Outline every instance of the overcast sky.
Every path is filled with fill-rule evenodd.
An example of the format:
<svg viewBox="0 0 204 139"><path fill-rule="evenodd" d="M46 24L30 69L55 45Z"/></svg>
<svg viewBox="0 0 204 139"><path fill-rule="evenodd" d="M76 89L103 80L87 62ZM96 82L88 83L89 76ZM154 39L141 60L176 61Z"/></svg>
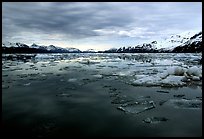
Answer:
<svg viewBox="0 0 204 139"><path fill-rule="evenodd" d="M68 2L57 2L53 3L41 2L33 2L35 3L27 2L21 3L3 2L2 7L2 37L3 41L16 42L21 42L29 45L33 43L44 45L49 45L51 44L62 47L73 47L78 48L81 50L86 50L90 48L97 50L102 50L112 48L118 48L124 46L134 46L140 43L160 38L166 35L185 32L184 31L202 31L202 2L171 2L173 3L165 2L128 2L130 3L120 2L113 3L107 2L91 2L87 3L83 2L74 3Z"/></svg>

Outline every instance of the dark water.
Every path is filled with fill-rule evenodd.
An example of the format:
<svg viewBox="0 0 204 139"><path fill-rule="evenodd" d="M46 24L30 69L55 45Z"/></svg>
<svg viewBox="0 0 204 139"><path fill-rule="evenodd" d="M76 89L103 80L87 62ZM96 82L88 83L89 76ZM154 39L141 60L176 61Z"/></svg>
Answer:
<svg viewBox="0 0 204 139"><path fill-rule="evenodd" d="M68 66L59 62L49 66L47 62L44 68L40 62L36 63L29 62L25 63L14 61L4 61L2 76L2 112L3 134L6 137L12 136L38 137L82 137L86 136L123 137L147 136L154 137L166 136L170 137L195 136L202 136L202 87L194 85L190 86L165 88L160 86L154 87L134 86L124 82L124 77L102 75L104 76L92 76L101 73L102 68L91 68L87 69L86 66Z"/></svg>

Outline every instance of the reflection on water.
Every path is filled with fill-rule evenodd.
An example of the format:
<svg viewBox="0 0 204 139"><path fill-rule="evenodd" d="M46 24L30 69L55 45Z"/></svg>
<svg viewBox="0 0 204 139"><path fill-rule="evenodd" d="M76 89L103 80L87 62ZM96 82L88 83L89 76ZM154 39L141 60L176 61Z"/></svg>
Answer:
<svg viewBox="0 0 204 139"><path fill-rule="evenodd" d="M145 85L136 86L131 83L135 80L148 78L162 73L171 66L179 66L185 68L196 66L200 69L203 67L198 62L202 54L93 54L71 54L20 54L16 55L6 54L2 54L2 118L4 133L7 136L13 135L17 136L38 137L59 137L82 136L202 136L202 79L197 81L190 80L181 86L171 86L170 83L166 86L161 86L160 82L156 85L145 87Z"/></svg>

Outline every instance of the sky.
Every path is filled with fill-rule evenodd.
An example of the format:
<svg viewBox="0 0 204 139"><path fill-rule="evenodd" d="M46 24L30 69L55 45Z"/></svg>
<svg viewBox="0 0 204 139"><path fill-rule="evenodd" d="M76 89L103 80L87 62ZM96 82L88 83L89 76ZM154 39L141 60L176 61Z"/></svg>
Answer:
<svg viewBox="0 0 204 139"><path fill-rule="evenodd" d="M196 31L198 32L202 30L202 2L2 2L2 41L15 42L20 42L29 45L35 43L39 45L53 45L61 47L73 47L82 50L92 49L97 50L106 50L112 48L117 48L125 46L135 46L142 43L160 39L165 36L190 31Z"/></svg>

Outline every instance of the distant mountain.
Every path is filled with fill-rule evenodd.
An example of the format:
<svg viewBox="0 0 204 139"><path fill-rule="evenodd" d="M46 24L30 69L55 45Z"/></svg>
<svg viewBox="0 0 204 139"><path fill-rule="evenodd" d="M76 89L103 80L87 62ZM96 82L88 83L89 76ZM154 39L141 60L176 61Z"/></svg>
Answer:
<svg viewBox="0 0 204 139"><path fill-rule="evenodd" d="M66 48L58 47L53 45L45 46L41 46L34 44L33 43L30 47L32 48L43 49L53 53L67 53L72 52L73 53L77 53L81 52L79 49L75 48Z"/></svg>
<svg viewBox="0 0 204 139"><path fill-rule="evenodd" d="M35 44L35 43L30 46L27 45L22 43L15 43L5 42L7 43L2 43L2 49L3 53L80 53L81 51L79 49L75 48L63 48L52 45L46 46L43 45L39 45Z"/></svg>
<svg viewBox="0 0 204 139"><path fill-rule="evenodd" d="M107 53L172 53L170 52L177 53L195 53L202 52L202 32L197 33L197 34L190 32L185 33L187 32L179 34L173 35L169 37L161 40L153 41L149 43L147 43L139 44L133 47L132 46L117 48L119 49L113 48L108 50L102 51L98 51L98 52ZM79 49L75 48L63 48L52 45L47 46L41 45L33 44L30 46L27 45L22 43L15 43L5 42L3 43L2 44L2 52L5 53L93 53L97 52L93 49L89 49L85 51L80 51Z"/></svg>
<svg viewBox="0 0 204 139"><path fill-rule="evenodd" d="M176 47L171 51L173 52L181 52L185 53L186 51L186 53L197 52L202 52L202 32L200 32L196 34L189 39L189 40L182 44Z"/></svg>
<svg viewBox="0 0 204 139"><path fill-rule="evenodd" d="M156 40L149 43L145 43L138 45L137 45L134 47L128 46L130 47L122 47L118 49L110 49L103 52L110 53L158 53L156 52L165 53L173 52L176 53L187 53L202 52L202 46L201 48L202 42L202 32L200 32L196 34L192 34L192 32L187 32L189 33L185 33L174 35L172 35L168 38L163 39L165 40L156 41Z"/></svg>
<svg viewBox="0 0 204 139"><path fill-rule="evenodd" d="M98 52L93 49L89 49L85 51L82 52L85 53L94 53Z"/></svg>
<svg viewBox="0 0 204 139"><path fill-rule="evenodd" d="M70 48L72 47L68 48L65 48L65 50L69 52L73 52L80 53L81 51L80 50L76 48Z"/></svg>
<svg viewBox="0 0 204 139"><path fill-rule="evenodd" d="M9 47L7 48L13 47L17 48L20 47L29 48L29 46L25 44L21 43L14 43L6 42L2 44L2 47Z"/></svg>

